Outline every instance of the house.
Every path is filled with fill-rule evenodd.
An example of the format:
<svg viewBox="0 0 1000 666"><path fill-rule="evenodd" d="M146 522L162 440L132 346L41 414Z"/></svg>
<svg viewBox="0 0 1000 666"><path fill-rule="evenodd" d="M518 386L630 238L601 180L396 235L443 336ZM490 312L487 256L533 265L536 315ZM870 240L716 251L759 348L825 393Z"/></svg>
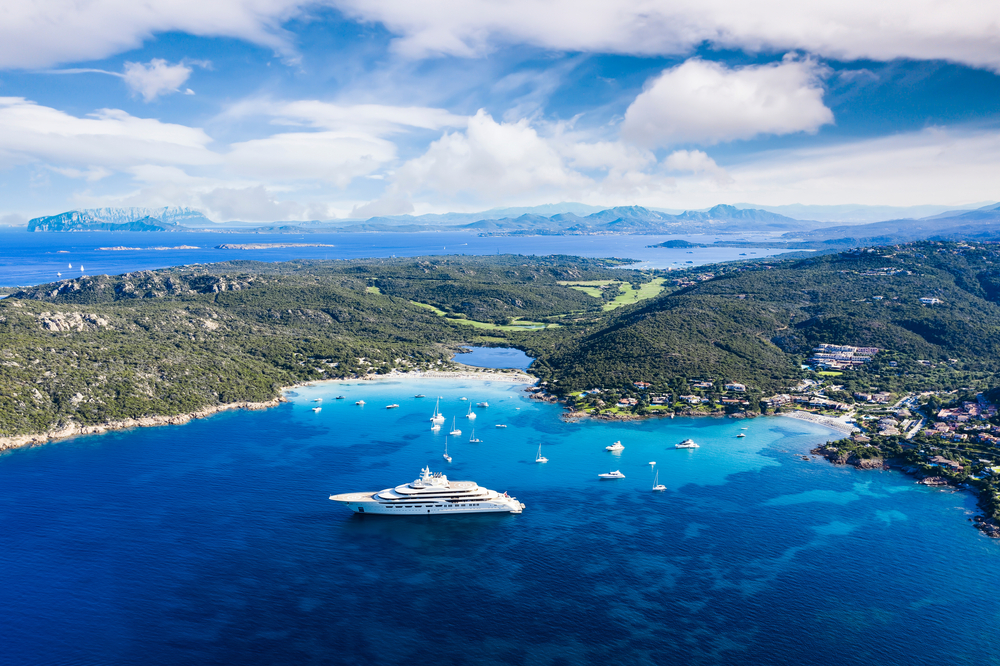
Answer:
<svg viewBox="0 0 1000 666"><path fill-rule="evenodd" d="M633 386L640 389L648 389L651 385L650 383L641 381L636 381L638 382L633 382Z"/></svg>
<svg viewBox="0 0 1000 666"><path fill-rule="evenodd" d="M746 386L742 384L734 382L731 382L724 385L724 389L727 391L743 392L746 391Z"/></svg>
<svg viewBox="0 0 1000 666"><path fill-rule="evenodd" d="M709 381L701 381L695 382L691 385L695 388L708 389L714 388L713 382Z"/></svg>
<svg viewBox="0 0 1000 666"><path fill-rule="evenodd" d="M699 396L695 395L683 395L679 397L681 401L691 404L700 404L704 402L708 402L708 400Z"/></svg>
<svg viewBox="0 0 1000 666"><path fill-rule="evenodd" d="M919 300L921 304L928 305L934 305L942 303L942 301L935 297L920 297Z"/></svg>

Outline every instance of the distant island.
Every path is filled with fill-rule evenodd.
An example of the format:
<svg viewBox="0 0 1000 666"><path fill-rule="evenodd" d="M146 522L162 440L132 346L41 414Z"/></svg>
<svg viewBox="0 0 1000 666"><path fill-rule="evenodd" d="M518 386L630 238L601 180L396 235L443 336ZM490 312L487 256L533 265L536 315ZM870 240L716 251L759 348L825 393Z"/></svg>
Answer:
<svg viewBox="0 0 1000 666"><path fill-rule="evenodd" d="M313 247L336 247L332 244L314 243L251 243L249 244L223 244L215 246L216 249L239 250L273 249L278 248Z"/></svg>

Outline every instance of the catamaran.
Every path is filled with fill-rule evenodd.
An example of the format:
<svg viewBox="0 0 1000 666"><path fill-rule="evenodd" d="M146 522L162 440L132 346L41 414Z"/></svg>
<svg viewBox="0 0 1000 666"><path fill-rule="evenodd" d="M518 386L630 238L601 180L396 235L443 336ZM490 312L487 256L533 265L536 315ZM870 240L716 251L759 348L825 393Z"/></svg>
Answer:
<svg viewBox="0 0 1000 666"><path fill-rule="evenodd" d="M539 444L538 452L537 452L535 460L536 463L547 463L548 459L541 454L541 444Z"/></svg>

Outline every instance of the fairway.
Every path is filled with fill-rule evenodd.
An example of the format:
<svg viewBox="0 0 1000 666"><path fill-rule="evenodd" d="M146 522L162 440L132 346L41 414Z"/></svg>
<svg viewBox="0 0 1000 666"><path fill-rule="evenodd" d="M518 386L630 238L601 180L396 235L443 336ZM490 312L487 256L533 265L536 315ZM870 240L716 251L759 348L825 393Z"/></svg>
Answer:
<svg viewBox="0 0 1000 666"><path fill-rule="evenodd" d="M582 281L578 282L560 281L558 284L578 290L596 298L602 298L603 288L610 288L616 285L620 292L612 301L603 305L603 310L608 311L622 306L639 302L655 296L662 292L664 288L665 278L656 278L649 282L641 285L639 289L635 290L630 283L611 280L603 281Z"/></svg>

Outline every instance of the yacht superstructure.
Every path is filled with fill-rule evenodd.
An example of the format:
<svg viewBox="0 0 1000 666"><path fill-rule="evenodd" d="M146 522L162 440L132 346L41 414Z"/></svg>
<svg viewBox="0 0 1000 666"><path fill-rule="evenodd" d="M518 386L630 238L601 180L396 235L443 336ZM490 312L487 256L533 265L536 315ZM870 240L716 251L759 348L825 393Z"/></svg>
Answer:
<svg viewBox="0 0 1000 666"><path fill-rule="evenodd" d="M514 497L481 487L471 481L451 481L442 473L431 473L428 466L421 470L421 476L412 482L376 492L365 492L331 495L329 499L344 504L355 513L386 514L391 515L444 514L500 512L520 514L525 506Z"/></svg>

